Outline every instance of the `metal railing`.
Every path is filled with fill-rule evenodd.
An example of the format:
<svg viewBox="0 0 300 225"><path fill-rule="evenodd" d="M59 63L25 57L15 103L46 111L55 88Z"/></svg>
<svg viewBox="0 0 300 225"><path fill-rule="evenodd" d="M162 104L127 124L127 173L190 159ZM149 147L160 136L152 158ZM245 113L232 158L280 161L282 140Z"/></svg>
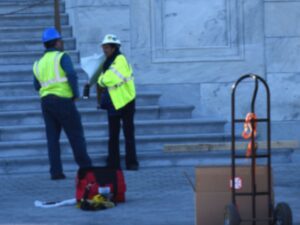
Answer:
<svg viewBox="0 0 300 225"><path fill-rule="evenodd" d="M61 26L60 11L60 1L58 0L54 0L54 21L55 27L61 34Z"/></svg>

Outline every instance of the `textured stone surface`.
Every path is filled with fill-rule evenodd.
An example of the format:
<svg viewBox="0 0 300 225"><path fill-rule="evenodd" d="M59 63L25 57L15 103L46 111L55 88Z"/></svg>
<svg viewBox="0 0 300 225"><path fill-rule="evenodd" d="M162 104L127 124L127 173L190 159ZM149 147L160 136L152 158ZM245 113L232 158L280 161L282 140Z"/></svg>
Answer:
<svg viewBox="0 0 300 225"><path fill-rule="evenodd" d="M120 33L131 52L131 62L134 68L136 80L142 90L157 90L163 94L159 104L185 103L195 105L194 116L217 116L223 118L230 119L230 88L232 84L240 75L251 72L267 77L264 71L268 71L268 80L272 95L272 119L277 122L288 120L298 120L297 92L297 73L300 68L298 43L300 43L299 35L298 16L298 2L280 1L265 1L265 11L261 1L245 1L238 4L234 1L215 0L210 2L198 1L191 7L192 1L170 1L166 0L146 1L131 0L127 2L108 3L103 1L91 2L96 5L93 10L106 10L112 15L119 13L116 17L123 21L121 25L112 20L112 25L106 25ZM241 33L238 26L232 30L240 34L241 41L238 45L243 46L243 58L238 61L225 59L231 55L216 55L206 62L198 52L196 58L191 57L194 51L203 50L204 46L211 54L216 46L226 45L228 31L229 25L224 12L225 2L229 4L229 11L234 19L237 14L241 16L239 22L245 33ZM249 110L251 87L242 87L241 95L238 99L237 114L244 117ZM273 128L273 137L284 136L284 139L297 138L296 132L291 132L298 127L293 123L294 129L289 129L287 125L276 124ZM157 48L164 47L163 60L159 63L155 63L155 52ZM82 44L82 51L93 51L94 47L87 42ZM90 2L75 1L78 6L77 10L87 10L81 5L89 6ZM283 76L282 72L294 72L287 75L288 79L281 78L277 80L276 75L278 71ZM259 99L258 108L265 113L264 95L263 100ZM171 58L177 54L173 49L181 51L179 59L175 64ZM91 39L95 38L95 35L86 34L80 37ZM187 15L194 10L204 12L191 16ZM102 25L94 24L95 29L103 29ZM82 24L94 19L90 17L86 21L82 19ZM131 28L123 30L124 26ZM282 134L282 128L287 130ZM266 38L264 47L264 34ZM238 43L233 41L233 45Z"/></svg>
<svg viewBox="0 0 300 225"><path fill-rule="evenodd" d="M277 3L271 2L265 4L265 18L266 36L300 36L300 10L299 12L300 5L300 1L296 2L295 1L289 2L283 2L282 1Z"/></svg>
<svg viewBox="0 0 300 225"><path fill-rule="evenodd" d="M284 37L280 38L276 37L274 38L266 38L266 50L267 68L267 72L272 73L278 73L287 72L291 73L300 71L300 37Z"/></svg>
<svg viewBox="0 0 300 225"><path fill-rule="evenodd" d="M194 48L198 45L203 46L226 46L229 40L227 39L226 32L226 28L227 24L225 11L224 2L216 0L210 1L209 3L202 1L183 1L179 0L173 1L164 1L165 10L163 13L165 29L163 34L165 37L165 47L169 48L174 46L186 48ZM198 29L194 29L193 25L195 21L199 21ZM183 24L182 21L186 21Z"/></svg>
<svg viewBox="0 0 300 225"><path fill-rule="evenodd" d="M231 121L231 99L232 83L209 83L207 84L202 84L200 89L201 91L202 114L205 115L217 114L218 117L223 118L224 117ZM240 83L236 90L235 107L236 108L235 113L236 118L245 118L247 113L251 111L251 101L254 88L253 82L243 82L245 83ZM256 108L257 116L262 117L266 117L266 96L263 88L260 84L255 107Z"/></svg>
<svg viewBox="0 0 300 225"><path fill-rule="evenodd" d="M105 34L109 33L113 33L119 36L123 44L123 48L126 54L130 54L128 45L129 39L129 34L128 30L130 29L129 20L129 6L128 4L129 0L111 1L103 0L99 1L91 0L87 1L79 0L66 0L66 9L69 14L71 22L74 28L74 33L77 39L78 48L80 49L82 57L88 56L101 51L99 44L100 44Z"/></svg>
<svg viewBox="0 0 300 225"><path fill-rule="evenodd" d="M272 138L277 139L294 139L299 141L299 118L300 110L298 102L299 102L299 90L298 86L299 82L300 60L300 50L299 52L300 34L299 18L300 13L299 8L300 1L265 1L265 27L266 45L265 47L267 79L270 85L272 104L272 119L274 120L272 124Z"/></svg>
<svg viewBox="0 0 300 225"><path fill-rule="evenodd" d="M201 13L185 18L186 22L180 22L185 25L178 25L178 18L188 13L191 1L148 1L149 4L143 4L136 0L132 0L131 13L131 37L133 37L131 44L132 49L131 54L134 67L138 74L143 74L143 76L137 78L137 82L145 84L150 83L180 83L193 82L193 83L229 81L234 80L242 74L250 72L263 73L263 47L262 18L263 14L261 10L262 3L259 1L248 1L243 4L233 0L229 1L217 0L219 1L197 1L194 10L202 11L204 3L206 12L202 14ZM228 15L224 11L225 7L232 18L233 23L236 22L236 25L228 23ZM237 37L231 40L226 40L227 36L234 37L237 32ZM243 35L242 29L248 30L247 35ZM187 22L193 18L196 22ZM181 76L174 76L174 74L181 74ZM226 33L226 38L222 34ZM177 30L181 27L180 32Z"/></svg>
<svg viewBox="0 0 300 225"><path fill-rule="evenodd" d="M49 201L54 201L68 199L74 197L75 187L75 174L74 170L67 173L67 180L59 181L49 181L48 174L35 172L28 174L23 174L1 175L2 185L2 196L0 216L1 223L9 225L18 224L40 224L49 225L72 224L76 225L87 224L91 225L102 224L117 225L121 224L126 225L160 225L171 224L178 225L185 224L190 225L195 224L195 199L193 190L186 178L184 174L185 172L194 183L195 177L195 169L192 167L172 167L168 168L143 169L137 172L129 172L125 171L125 176L127 184L127 202L119 205L115 208L103 211L93 212L85 212L71 206L48 209L35 208L33 204L34 200ZM290 204L293 211L295 225L300 224L300 205L297 197L300 193L298 187L300 182L298 172L298 168L292 164L280 164L274 165L275 201L278 202L284 201Z"/></svg>
<svg viewBox="0 0 300 225"><path fill-rule="evenodd" d="M33 174L22 176L1 176L5 183L4 190L9 190L0 205L6 209L0 212L0 219L3 224L43 224L47 225L70 224L102 224L117 224L130 225L147 224L151 225L158 224L194 224L194 195L192 189L183 174L184 170L193 176L193 168L173 168L172 170L166 169L145 170L138 172L125 172L125 176L127 183L127 202L119 205L115 208L103 211L93 212L85 212L71 206L48 209L35 208L33 204L35 200L49 201L73 198L75 190L75 172L67 173L68 180L55 182L49 180L48 174ZM22 192L22 196L21 200L17 200L21 194ZM15 194L9 197L12 191ZM38 180L38 187L35 185Z"/></svg>
<svg viewBox="0 0 300 225"><path fill-rule="evenodd" d="M191 152L212 151L220 151L227 150L227 151L231 150L231 142L223 142L221 143L206 143L182 144L173 144L165 145L164 147L164 151L169 152ZM275 141L271 142L272 149L294 149L298 150L299 148L299 142L295 141ZM245 149L247 149L248 142L236 142L235 145L236 150ZM265 141L260 141L258 142L257 142L259 149L263 150L267 149L267 142Z"/></svg>
<svg viewBox="0 0 300 225"><path fill-rule="evenodd" d="M81 0L67 2L67 11L70 15L70 20L74 26L79 48L83 57L88 55L95 51L100 36L109 31L118 34L124 43L124 52L131 56L131 61L137 74L137 82L145 84L152 83L156 84L165 83L201 82L230 81L236 79L240 74L250 72L263 73L263 22L262 2L255 0L242 3L235 0L196 1L181 1L151 0L141 1L133 0L126 2L109 4L105 1L92 1L88 3ZM101 23L102 18L112 18L109 22ZM247 35L243 35L244 28L248 31ZM184 76L174 76L174 74L184 74ZM153 63L157 61L162 63Z"/></svg>
<svg viewBox="0 0 300 225"><path fill-rule="evenodd" d="M271 73L268 75L268 79L272 95L272 118L277 121L282 120L300 120L300 112L299 103L300 95L299 91L300 77L300 73Z"/></svg>
<svg viewBox="0 0 300 225"><path fill-rule="evenodd" d="M184 105L186 104L195 106L195 110L193 110L193 117L197 117L201 116L201 109L200 88L200 84L188 83L184 83L180 84L153 84L139 85L137 88L138 91L146 92L149 91L155 91L161 94L161 96L159 100L159 104L164 105L174 105L178 104L180 105ZM174 79L177 77L182 76L179 74L174 74ZM137 74L136 76L140 77L144 75L142 74Z"/></svg>
<svg viewBox="0 0 300 225"><path fill-rule="evenodd" d="M1 79L0 90L1 99L0 127L7 126L8 130L0 130L0 144L1 148L0 155L0 167L10 164L18 156L22 156L17 161L24 164L28 163L39 164L42 158L45 163L46 149L45 130L41 127L36 127L44 124L37 99L39 95L34 91L33 84L32 63L41 56L41 35L44 28L48 24L54 24L53 15L46 10L39 14L20 14L3 17L0 21L1 36L5 39L0 47L0 75ZM203 125L192 120L193 103L199 99L198 92L199 85L194 84L189 81L184 86L180 85L174 86L165 91L167 101L158 104L159 93L154 100L152 92L148 87L148 97L143 100L137 95L137 113L135 118L137 127L136 138L138 153L146 153L145 159L153 152L160 153L164 143L192 142L202 140L221 141L229 137L224 131L224 124L220 126L220 120L211 120L211 124ZM80 83L80 91L86 81L86 76L79 68L79 55L75 45L75 36L72 40L72 45L68 45L68 40L73 37L73 28L79 45L84 45L79 49L84 57L85 51L101 51L99 44L105 33L115 33L120 36L124 50L129 49L130 39L130 18L131 6L128 1L103 1L77 1L67 1L67 9L69 13L63 13L61 19L63 25L65 45L73 59L77 69ZM103 123L101 127L90 126L85 133L89 153L94 150L98 153L107 153L107 124ZM99 122L107 121L107 112L97 111L95 97L89 101L79 102L82 121L84 125L89 121L94 125ZM72 152L66 137L62 136L61 142L62 146L62 153L72 157ZM18 4L14 1L2 0L0 6L7 5L18 10ZM178 92L178 101L171 100L173 92ZM151 117L153 122L149 122L150 129L144 126ZM73 22L71 27L68 19L70 14ZM168 121L166 126L162 127L163 121ZM123 153L124 145L121 140L121 148ZM141 128L138 121L143 121ZM145 75L137 73L136 77ZM23 132L13 132L15 129ZM172 76L178 76L175 72ZM194 92L188 93L189 89ZM154 125L156 120L158 126ZM163 161L170 161L168 158ZM186 103L185 99L190 99Z"/></svg>
<svg viewBox="0 0 300 225"><path fill-rule="evenodd" d="M78 46L83 56L89 55L98 48L97 44L100 36L109 30L118 34L124 43L124 51L129 56L135 72L136 82L144 89L155 89L162 92L161 104L167 104L171 102L187 103L195 106L193 116L215 116L230 119L230 88L233 82L240 76L247 73L257 73L268 80L272 95L272 119L277 121L299 120L297 78L300 71L300 53L299 49L300 37L300 1L268 1L248 0L244 1L228 0L199 1L191 0L187 1L177 0L155 0L99 1L67 0L67 10L70 14L71 20L77 30ZM249 100L251 87L243 87L241 91L240 104L237 110L240 115L244 117L249 110ZM280 128L288 129L286 125L281 126L277 122L273 137L278 137L281 132ZM258 105L259 110L265 113L265 102L260 99ZM109 23L101 24L102 17L113 17ZM296 134L287 130L284 135L288 133L297 138Z"/></svg>

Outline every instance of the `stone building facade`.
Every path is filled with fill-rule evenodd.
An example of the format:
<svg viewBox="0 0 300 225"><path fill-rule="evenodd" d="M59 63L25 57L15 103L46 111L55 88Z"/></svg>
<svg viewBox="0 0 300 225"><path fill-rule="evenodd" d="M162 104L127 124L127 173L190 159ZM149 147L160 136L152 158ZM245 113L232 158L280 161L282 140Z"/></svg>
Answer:
<svg viewBox="0 0 300 225"><path fill-rule="evenodd" d="M71 20L81 57L86 57L100 51L99 44L103 36L107 33L116 33L123 42L122 50L129 57L134 68L138 89L143 90L155 90L162 93L161 104L170 104L175 103L190 104L195 106L193 117L214 117L230 119L230 103L231 87L234 81L244 74L255 73L266 79L270 87L271 95L273 138L278 139L295 139L300 140L300 103L300 90L298 86L300 82L300 0L113 0L66 0L66 8ZM251 81L241 85L238 91L238 115L244 117L249 110L253 86ZM262 118L265 114L265 90L260 86L257 102L257 111Z"/></svg>

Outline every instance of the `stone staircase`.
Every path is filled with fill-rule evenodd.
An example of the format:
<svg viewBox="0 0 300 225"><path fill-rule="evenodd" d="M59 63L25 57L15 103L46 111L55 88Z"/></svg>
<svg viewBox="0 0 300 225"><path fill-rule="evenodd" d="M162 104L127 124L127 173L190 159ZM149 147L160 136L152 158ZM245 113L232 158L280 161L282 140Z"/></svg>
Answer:
<svg viewBox="0 0 300 225"><path fill-rule="evenodd" d="M34 165L40 165L43 169L48 170L47 152L43 118L41 114L38 93L34 91L32 79L32 63L42 55L43 47L40 38L43 29L49 26L53 26L53 1L48 1L42 6L38 6L21 11L16 14L5 16L1 15L0 22L0 153L1 170L6 173L20 170L27 171ZM137 97L136 130L137 151L141 162L141 166L161 165L162 158L169 158L168 154L163 153L163 147L167 144L222 142L229 139L229 135L224 130L225 120L192 117L193 106L185 105L172 105L168 106L159 104L160 93L154 92L144 92L140 91ZM95 164L102 164L107 151L107 131L106 112L97 110L95 96L88 101L80 100L78 106L82 116L89 152ZM69 23L64 4L61 2L61 12L62 32L65 42L65 49L72 56L80 82L81 90L86 77L79 65L79 53L76 49L76 41L72 34L72 28ZM0 0L0 14L15 11L37 1L16 1ZM61 140L63 160L69 163L70 167L75 168L70 147L64 133ZM18 168L20 164L27 165L26 169Z"/></svg>

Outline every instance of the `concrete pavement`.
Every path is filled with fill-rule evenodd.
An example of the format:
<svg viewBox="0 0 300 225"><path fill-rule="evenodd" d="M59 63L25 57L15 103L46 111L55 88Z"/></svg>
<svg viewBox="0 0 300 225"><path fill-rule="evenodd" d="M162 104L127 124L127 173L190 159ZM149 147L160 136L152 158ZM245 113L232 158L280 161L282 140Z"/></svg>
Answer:
<svg viewBox="0 0 300 225"><path fill-rule="evenodd" d="M40 200L51 201L71 198L74 196L75 184L74 180L75 172L67 172L67 180L59 181L53 181L49 180L49 175L44 173L37 173L13 175L1 175L3 195L0 205L2 209L0 212L0 224L41 224L45 225L68 224L76 225L83 224L88 225L99 224L106 225L120 224L124 225L145 224L194 224L194 198L192 189L182 174L182 170L193 174L193 168L183 168L143 169L137 172L125 172L128 190L127 195L127 202L119 205L115 208L103 211L91 212L85 212L72 206L68 206L48 209L35 208L33 204L34 200Z"/></svg>
<svg viewBox="0 0 300 225"><path fill-rule="evenodd" d="M105 225L184 225L191 225L195 224L195 214L194 193L190 185L182 173L185 172L194 180L194 167L191 166L187 167L167 167L143 168L136 172L131 172L125 171L125 175L127 183L127 202L119 205L115 208L103 211L89 212L82 211L72 206L66 206L57 208L43 209L34 207L34 200L51 201L73 198L75 189L75 171L66 171L67 179L60 181L50 181L48 173L36 171L29 174L20 173L7 175L5 174L0 175L1 182L0 221L0 225L72 225L94 225L98 224ZM300 191L299 185L300 181L298 166L296 163L283 163L273 165L275 184L275 202L285 201L289 203L293 211L294 217L294 224L300 224L300 205L299 201Z"/></svg>

